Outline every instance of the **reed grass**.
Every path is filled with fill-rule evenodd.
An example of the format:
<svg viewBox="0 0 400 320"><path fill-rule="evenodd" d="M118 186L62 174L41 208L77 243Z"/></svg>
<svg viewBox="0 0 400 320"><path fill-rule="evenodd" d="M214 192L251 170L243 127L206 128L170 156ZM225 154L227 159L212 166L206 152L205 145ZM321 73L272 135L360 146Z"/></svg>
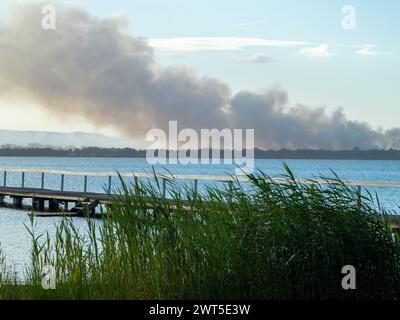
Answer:
<svg viewBox="0 0 400 320"><path fill-rule="evenodd" d="M398 299L400 295L400 247L397 235L392 234L387 223L388 213L380 207L378 199L366 192L361 196L355 188L346 186L339 178L326 179L326 186L311 180L311 184L299 183L286 165L285 183L275 183L263 171L250 175L250 188L234 181L223 188L209 187L201 194L186 186L180 186L174 180L167 183L169 200L163 199L159 180L155 185L137 180L130 186L121 181L122 187L115 191L112 204L100 220L87 219L88 231L83 234L70 218L64 218L57 228L55 237L36 234L34 217L27 229L32 238L32 254L31 265L26 271L24 283L20 284L14 275L7 271L4 260L0 259L0 299ZM41 286L41 269L48 264L55 265L57 284L56 290L44 290ZM357 290L344 290L341 285L343 265L353 265L357 272Z"/></svg>

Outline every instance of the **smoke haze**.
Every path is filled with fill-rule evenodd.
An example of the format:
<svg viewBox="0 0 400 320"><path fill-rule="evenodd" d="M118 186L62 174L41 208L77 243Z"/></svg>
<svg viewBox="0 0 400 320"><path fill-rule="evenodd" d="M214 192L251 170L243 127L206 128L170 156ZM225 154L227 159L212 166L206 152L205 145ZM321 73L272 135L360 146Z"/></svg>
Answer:
<svg viewBox="0 0 400 320"><path fill-rule="evenodd" d="M154 52L145 39L134 37L124 31L128 23L124 17L119 16L103 19L93 17L82 8L54 3L57 14L57 29L45 31L41 26L41 8L50 1L15 2L7 8L7 19L0 21L0 98L20 97L39 104L52 114L64 118L71 114L77 114L99 127L112 127L126 137L143 138L149 129L156 128L168 129L168 121L177 120L180 128L244 128L255 128L256 146L262 148L308 148L347 149L356 146L363 148L400 148L400 129L381 131L374 130L368 124L348 119L341 109L329 114L321 108L313 108L303 105L289 105L287 91L275 86L261 93L242 91L233 96L228 85L216 79L197 76L188 70L175 68L161 68L154 60Z"/></svg>

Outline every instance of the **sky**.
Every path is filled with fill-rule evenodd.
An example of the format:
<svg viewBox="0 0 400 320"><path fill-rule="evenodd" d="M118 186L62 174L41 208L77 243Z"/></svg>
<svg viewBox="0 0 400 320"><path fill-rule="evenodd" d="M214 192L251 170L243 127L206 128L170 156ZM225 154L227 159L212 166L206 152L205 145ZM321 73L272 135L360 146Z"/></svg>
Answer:
<svg viewBox="0 0 400 320"><path fill-rule="evenodd" d="M290 47L258 46L244 47L234 50L216 50L192 51L180 50L179 46L165 50L157 50L157 60L164 65L182 65L194 69L197 73L216 77L228 82L233 90L260 90L273 84L279 84L289 92L291 99L305 104L330 108L343 107L350 118L367 121L374 126L395 127L399 125L400 111L400 59L398 54L400 47L398 37L400 30L400 2L396 0L329 1L325 0L285 0L281 1L261 0L238 1L226 0L174 0L168 1L162 0L130 1L84 0L75 2L83 5L96 15L107 16L114 12L124 12L129 18L132 25L128 28L132 34L152 39L219 37L253 38L305 42L311 45ZM342 7L350 4L356 9L356 30L346 30L342 28ZM300 49L316 47L327 44L327 50L332 56L310 58L300 53ZM272 58L270 62L250 63L258 55ZM372 54L360 54L369 45L377 46L365 52Z"/></svg>
<svg viewBox="0 0 400 320"><path fill-rule="evenodd" d="M323 107L329 112L342 108L348 119L367 122L374 128L389 129L399 127L400 109L400 65L398 36L400 29L400 2L396 0L377 1L373 0L354 1L318 0L284 0L280 1L260 0L235 1L231 0L212 1L208 0L113 0L76 0L59 2L79 5L91 15L101 18L113 16L124 17L129 23L124 32L132 36L145 38L154 50L154 58L157 64L163 67L189 68L197 77L205 76L217 79L228 85L233 95L242 91L262 92L268 88L277 87L284 89L288 95L289 103L293 105L300 104L316 108ZM0 111L8 117L0 117L0 129L58 131L74 131L97 132L110 135L122 135L116 129L107 127L100 128L80 116L60 117L51 113L38 102L15 99L11 102L0 97ZM355 29L343 29L342 22L344 17L343 8L346 4L355 8ZM9 1L0 0L0 12L4 12Z"/></svg>

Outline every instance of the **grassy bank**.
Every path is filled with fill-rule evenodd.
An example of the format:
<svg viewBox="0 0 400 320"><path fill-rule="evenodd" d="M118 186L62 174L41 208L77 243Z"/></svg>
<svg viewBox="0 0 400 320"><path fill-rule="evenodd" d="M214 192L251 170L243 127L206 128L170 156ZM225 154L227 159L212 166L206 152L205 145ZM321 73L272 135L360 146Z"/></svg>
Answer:
<svg viewBox="0 0 400 320"><path fill-rule="evenodd" d="M27 286L15 285L15 280L1 260L0 282L0 298L9 299L196 299L395 299L400 297L400 247L397 237L393 237L382 216L387 216L371 195L360 196L355 189L345 186L339 179L327 180L328 185L298 183L287 168L287 183L275 184L262 171L251 176L251 192L235 182L226 185L225 189L208 188L205 194L199 194L170 182L168 188L176 206L171 209L171 202L162 199L162 189L139 181L133 186L124 185L116 194L109 214L100 221L87 219L89 233L81 234L71 219L65 218L58 227L55 238L35 234L34 221L28 228L33 240L32 265L26 272ZM43 290L41 286L41 269L46 264L55 265L57 274L56 290ZM357 290L342 290L341 281L344 276L341 272L343 265L353 265L357 272Z"/></svg>

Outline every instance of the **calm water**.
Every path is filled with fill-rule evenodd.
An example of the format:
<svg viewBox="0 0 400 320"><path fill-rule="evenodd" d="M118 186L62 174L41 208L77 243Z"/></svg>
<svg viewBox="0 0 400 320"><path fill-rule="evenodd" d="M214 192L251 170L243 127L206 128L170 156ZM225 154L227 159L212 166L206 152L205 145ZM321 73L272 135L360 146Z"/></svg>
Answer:
<svg viewBox="0 0 400 320"><path fill-rule="evenodd" d="M331 168L344 180L374 181L387 182L400 182L400 161L362 161L356 160L352 161L338 160L287 160L285 161L299 178L314 178L320 175L331 176ZM33 158L5 157L0 159L0 168L39 168L78 171L91 171L108 172L112 171L127 172L151 172L151 168L144 159L75 158ZM0 242L2 250L6 257L7 262L14 264L20 271L29 260L30 252L30 237L23 224L29 225L29 219L25 211L0 208ZM173 173L184 174L224 175L234 173L235 167L230 165L192 165L188 166L174 165L167 168ZM370 191L377 192L384 207L395 210L400 202L400 189L384 188L369 188ZM282 160L256 160L256 168L261 169L270 175L275 176L283 173ZM51 235L54 231L54 226L60 218L37 218L37 233L48 231ZM101 192L107 183L107 178L88 177L88 191ZM65 190L74 190L79 191L83 190L83 179L79 177L69 177L65 176ZM40 187L40 174L25 174L25 187ZM57 189L60 187L60 177L56 175L46 175L45 187ZM21 174L7 173L7 186L21 186ZM84 219L76 218L76 222L83 232L85 228ZM3 175L0 171L0 182L2 185ZM156 171L163 171L164 169L160 167ZM205 184L199 184L200 189ZM115 178L114 185L118 184Z"/></svg>

